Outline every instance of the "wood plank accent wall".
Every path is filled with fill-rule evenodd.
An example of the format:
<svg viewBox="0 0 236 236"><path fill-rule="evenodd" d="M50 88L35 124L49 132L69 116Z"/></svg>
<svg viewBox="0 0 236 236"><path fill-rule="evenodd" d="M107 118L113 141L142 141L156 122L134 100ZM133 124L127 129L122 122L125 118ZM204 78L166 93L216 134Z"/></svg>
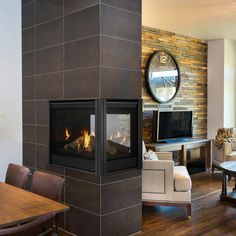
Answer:
<svg viewBox="0 0 236 236"><path fill-rule="evenodd" d="M203 138L207 138L207 44L205 41L166 31L143 26L142 29L142 96L145 106L159 104L153 100L149 94L146 88L144 74L147 61L150 55L155 51L162 49L168 50L176 59L179 65L181 72L181 84L179 92L175 99L171 103L159 106L161 107L173 107L173 109L191 109L194 111L193 126L193 133L194 137ZM145 142L151 142L152 128L152 112L145 111L143 117L143 137Z"/></svg>

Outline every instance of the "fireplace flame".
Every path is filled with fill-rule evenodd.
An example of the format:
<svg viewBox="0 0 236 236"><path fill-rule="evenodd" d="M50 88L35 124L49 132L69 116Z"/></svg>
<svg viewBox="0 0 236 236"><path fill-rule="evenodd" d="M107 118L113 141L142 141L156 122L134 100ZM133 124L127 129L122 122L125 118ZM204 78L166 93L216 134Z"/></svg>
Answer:
<svg viewBox="0 0 236 236"><path fill-rule="evenodd" d="M126 142L126 136L124 136L120 143L120 144L124 145Z"/></svg>
<svg viewBox="0 0 236 236"><path fill-rule="evenodd" d="M90 139L89 131L85 129L83 132L84 140L84 148L88 148L90 143L91 137Z"/></svg>
<svg viewBox="0 0 236 236"><path fill-rule="evenodd" d="M122 135L121 134L118 130L116 133L111 135L109 139L110 140L114 142L118 143L122 145L126 145L127 141L127 137Z"/></svg>
<svg viewBox="0 0 236 236"><path fill-rule="evenodd" d="M117 133L114 135L116 139L119 138L120 138L120 132L118 130Z"/></svg>
<svg viewBox="0 0 236 236"><path fill-rule="evenodd" d="M69 132L68 128L66 128L65 133L65 140L67 141L70 137L71 136Z"/></svg>

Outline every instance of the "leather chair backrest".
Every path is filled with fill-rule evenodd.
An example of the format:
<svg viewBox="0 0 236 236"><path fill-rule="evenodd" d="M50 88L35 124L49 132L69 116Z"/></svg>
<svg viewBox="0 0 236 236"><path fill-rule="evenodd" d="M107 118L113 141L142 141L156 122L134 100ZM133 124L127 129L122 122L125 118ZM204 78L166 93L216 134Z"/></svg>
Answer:
<svg viewBox="0 0 236 236"><path fill-rule="evenodd" d="M31 187L31 192L48 198L53 200L58 201L60 200L62 190L64 182L64 179L61 177L47 173L39 171L35 171L33 174L32 182Z"/></svg>
<svg viewBox="0 0 236 236"><path fill-rule="evenodd" d="M5 183L24 189L26 186L27 182L30 172L31 171L27 168L16 164L10 163L8 166L7 172L6 174Z"/></svg>
<svg viewBox="0 0 236 236"><path fill-rule="evenodd" d="M53 214L47 214L49 215L42 216L38 218L37 219L21 225L16 226L3 229L0 229L0 236L27 236L52 235L52 230L54 222L54 219L55 215Z"/></svg>

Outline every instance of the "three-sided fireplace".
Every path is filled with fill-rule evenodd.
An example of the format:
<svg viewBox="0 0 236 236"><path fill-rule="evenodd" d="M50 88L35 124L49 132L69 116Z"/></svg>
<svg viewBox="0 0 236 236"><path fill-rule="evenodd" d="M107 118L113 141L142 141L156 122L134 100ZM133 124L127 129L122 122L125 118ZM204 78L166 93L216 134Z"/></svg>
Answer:
<svg viewBox="0 0 236 236"><path fill-rule="evenodd" d="M118 100L92 99L90 100L68 101L59 102L61 101L50 102L50 155L51 163L62 165L87 171L93 172L97 175L103 175L111 172L137 168L141 168L141 128L140 124L141 114L141 100Z"/></svg>

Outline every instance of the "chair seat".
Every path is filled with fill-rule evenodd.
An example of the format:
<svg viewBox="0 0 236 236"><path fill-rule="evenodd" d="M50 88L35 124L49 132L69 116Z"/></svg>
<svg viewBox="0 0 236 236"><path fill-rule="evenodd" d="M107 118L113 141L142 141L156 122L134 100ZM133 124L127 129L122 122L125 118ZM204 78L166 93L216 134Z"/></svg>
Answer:
<svg viewBox="0 0 236 236"><path fill-rule="evenodd" d="M187 170L185 166L175 166L174 169L174 183L175 191L187 191L191 190L192 186L192 184L191 179Z"/></svg>

